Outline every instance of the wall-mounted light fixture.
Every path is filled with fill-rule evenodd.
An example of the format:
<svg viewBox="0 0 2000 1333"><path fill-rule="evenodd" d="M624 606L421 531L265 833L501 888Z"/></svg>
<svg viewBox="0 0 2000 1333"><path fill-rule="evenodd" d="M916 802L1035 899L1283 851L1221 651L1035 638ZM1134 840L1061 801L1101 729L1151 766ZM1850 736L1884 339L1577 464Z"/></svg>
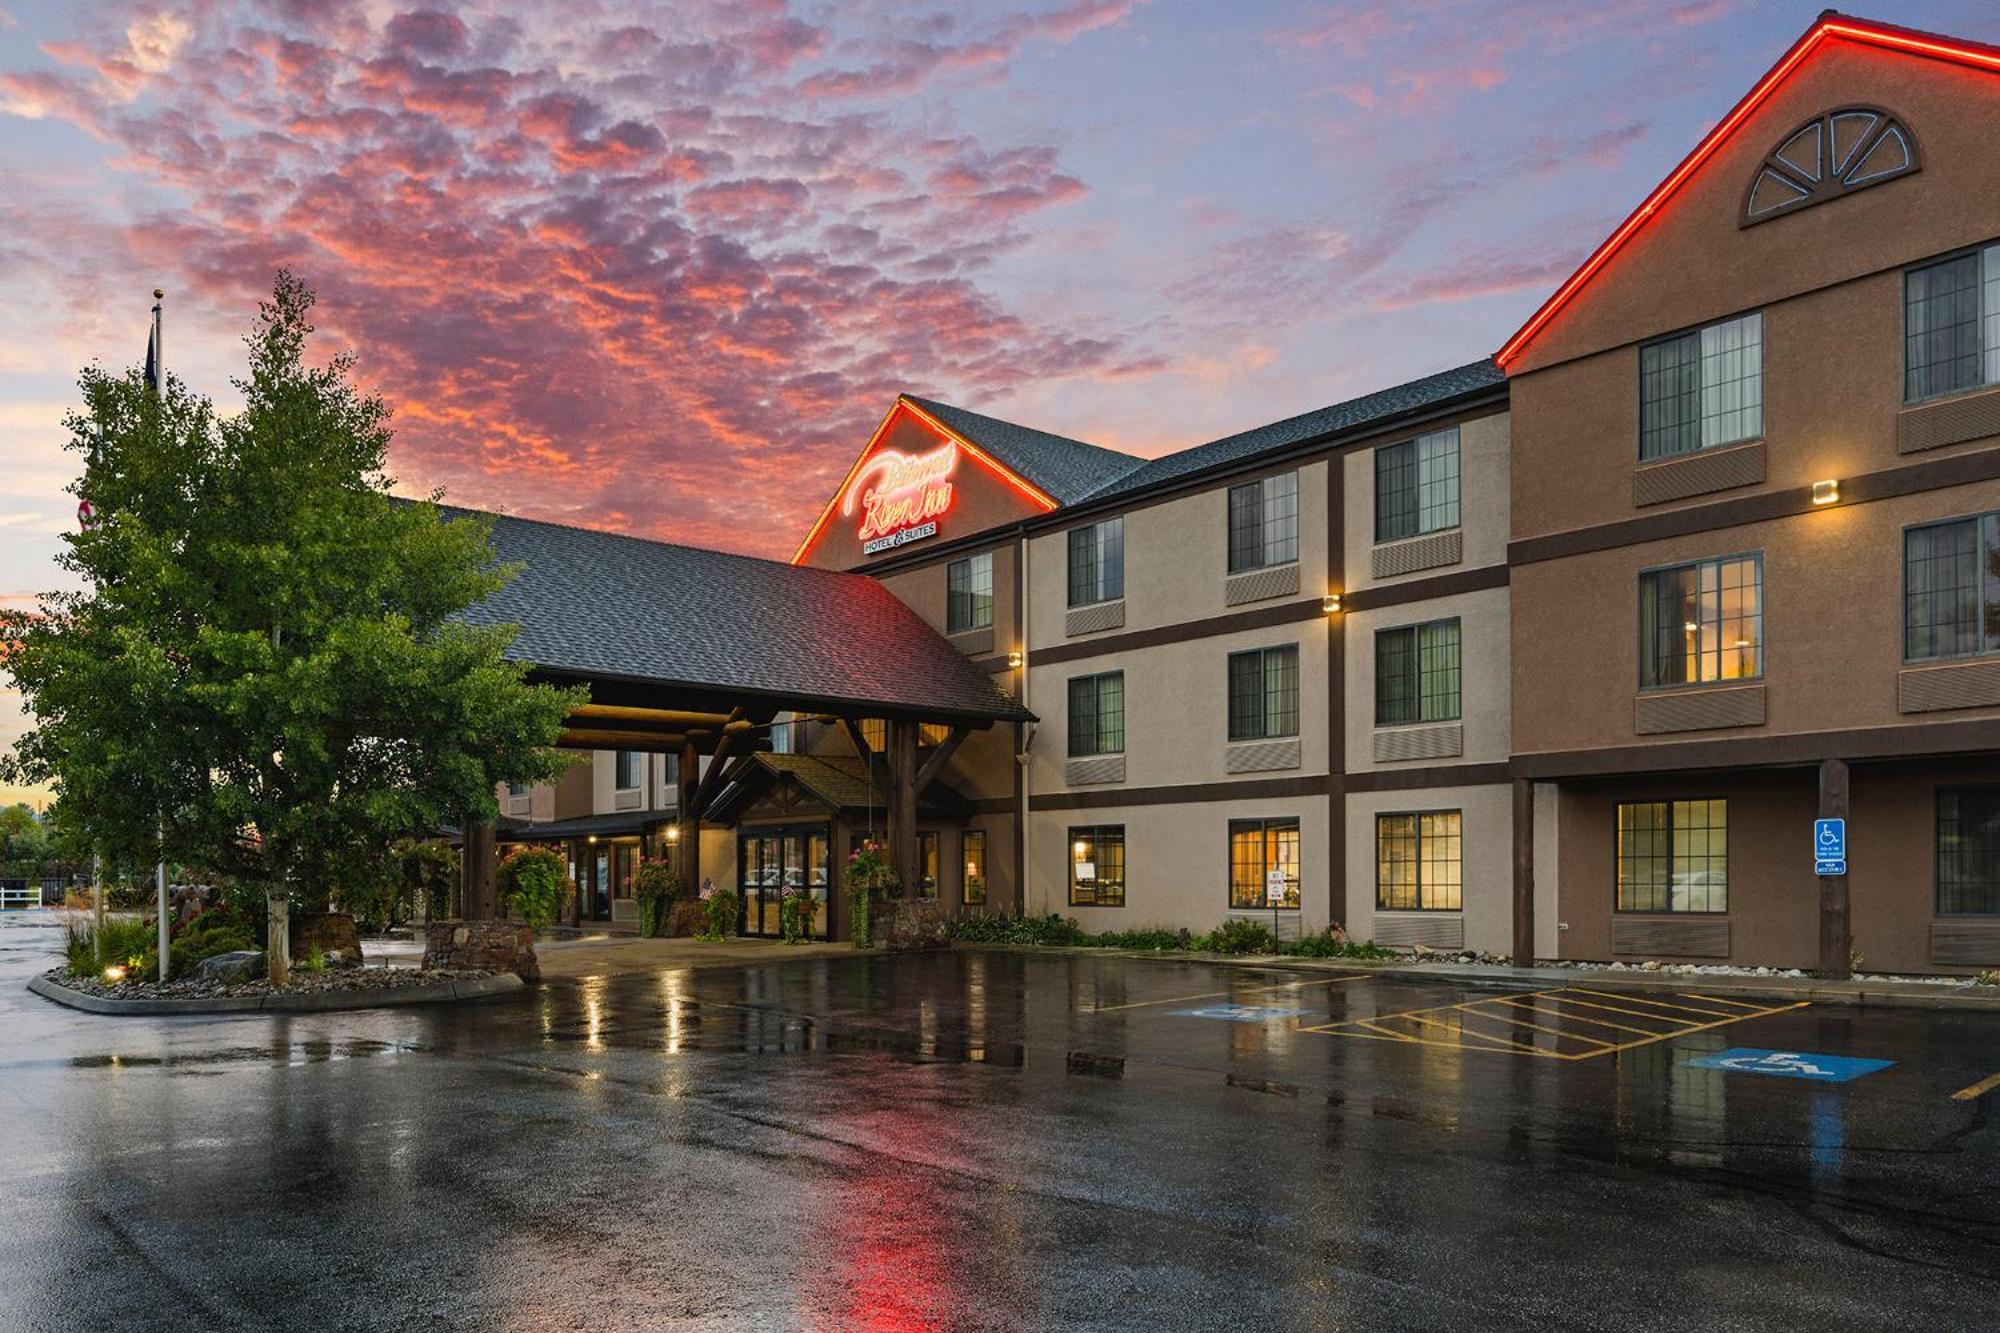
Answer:
<svg viewBox="0 0 2000 1333"><path fill-rule="evenodd" d="M670 844L677 844L680 838L680 828L678 824L671 824L666 827L665 834L666 841Z"/></svg>
<svg viewBox="0 0 2000 1333"><path fill-rule="evenodd" d="M1007 664L1010 669L1019 669L1024 665L1025 659L1024 653L1018 650L1008 652Z"/></svg>
<svg viewBox="0 0 2000 1333"><path fill-rule="evenodd" d="M1814 505L1826 505L1836 503L1840 500L1840 482L1836 479L1814 481L1812 488L1811 498Z"/></svg>
<svg viewBox="0 0 2000 1333"><path fill-rule="evenodd" d="M1342 612L1342 594L1338 592L1331 592L1322 597L1322 611L1327 614L1336 614Z"/></svg>

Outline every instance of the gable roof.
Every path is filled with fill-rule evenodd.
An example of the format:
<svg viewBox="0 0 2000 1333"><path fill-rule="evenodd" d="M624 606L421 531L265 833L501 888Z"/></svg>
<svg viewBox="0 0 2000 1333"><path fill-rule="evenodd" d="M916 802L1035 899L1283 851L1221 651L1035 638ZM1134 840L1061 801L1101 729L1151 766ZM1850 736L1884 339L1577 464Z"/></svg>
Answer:
<svg viewBox="0 0 2000 1333"><path fill-rule="evenodd" d="M523 566L517 578L457 618L471 624L515 623L522 629L506 655L554 677L627 681L735 695L802 709L882 711L943 721L1033 720L1033 715L877 580L859 575L495 514L491 542L500 562ZM443 508L445 515L460 518L476 511Z"/></svg>
<svg viewBox="0 0 2000 1333"><path fill-rule="evenodd" d="M1828 9L1624 221L1497 351L1494 359L1503 369L1519 357L1536 336L1713 156L1792 73L1812 55L1834 41L1844 41L1925 58L1941 59L2000 74L2000 47L1847 16Z"/></svg>
<svg viewBox="0 0 2000 1333"><path fill-rule="evenodd" d="M954 434L980 447L1062 505L1070 504L1114 478L1144 463L1137 457L905 393L900 398Z"/></svg>
<svg viewBox="0 0 2000 1333"><path fill-rule="evenodd" d="M1440 405L1462 396L1505 384L1505 376L1490 357L1150 460L1092 491L1085 498L1093 501L1143 490L1211 468L1239 462L1326 435L1365 427L1403 414Z"/></svg>

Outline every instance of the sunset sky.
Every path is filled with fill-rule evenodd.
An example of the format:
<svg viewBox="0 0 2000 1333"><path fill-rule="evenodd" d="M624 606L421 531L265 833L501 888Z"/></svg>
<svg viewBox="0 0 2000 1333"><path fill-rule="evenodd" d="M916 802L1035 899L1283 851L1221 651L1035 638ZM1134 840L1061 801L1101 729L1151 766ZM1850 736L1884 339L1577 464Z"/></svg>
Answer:
<svg viewBox="0 0 2000 1333"><path fill-rule="evenodd" d="M1335 4L1116 0L923 4L762 0L405 6L298 0L53 4L0 0L0 599L17 600L64 579L52 560L75 517L59 423L82 363L128 364L142 354L150 289L166 288L169 368L226 406L254 300L288 264L320 291L321 352L354 348L361 378L396 408L394 471L409 492L442 485L457 503L770 555L787 555L895 393L909 390L1132 452L1157 454L1490 353L1813 19L1823 0L1363 0ZM1860 14L2000 42L2000 8L1986 0L1857 5ZM19 734L18 699L0 684L0 746Z"/></svg>

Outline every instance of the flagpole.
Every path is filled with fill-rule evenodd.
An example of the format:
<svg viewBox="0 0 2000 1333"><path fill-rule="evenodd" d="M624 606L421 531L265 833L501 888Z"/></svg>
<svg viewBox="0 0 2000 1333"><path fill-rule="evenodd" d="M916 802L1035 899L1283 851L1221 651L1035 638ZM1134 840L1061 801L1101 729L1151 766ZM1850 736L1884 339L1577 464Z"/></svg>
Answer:
<svg viewBox="0 0 2000 1333"><path fill-rule="evenodd" d="M170 933L168 879L164 842L164 815L162 811L157 828L160 859L156 866L158 927L158 982L164 987L170 976ZM162 396L165 378L162 306L165 291L157 287L153 290L152 325L148 362L152 382L151 387L156 396Z"/></svg>

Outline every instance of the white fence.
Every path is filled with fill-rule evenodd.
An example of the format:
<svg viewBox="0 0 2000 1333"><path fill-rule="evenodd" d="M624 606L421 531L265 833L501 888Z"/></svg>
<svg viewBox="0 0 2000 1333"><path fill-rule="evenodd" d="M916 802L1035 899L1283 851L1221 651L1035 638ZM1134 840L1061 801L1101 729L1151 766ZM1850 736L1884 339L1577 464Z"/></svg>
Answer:
<svg viewBox="0 0 2000 1333"><path fill-rule="evenodd" d="M39 883L32 884L15 881L0 883L0 910L36 909L43 907L43 888Z"/></svg>

